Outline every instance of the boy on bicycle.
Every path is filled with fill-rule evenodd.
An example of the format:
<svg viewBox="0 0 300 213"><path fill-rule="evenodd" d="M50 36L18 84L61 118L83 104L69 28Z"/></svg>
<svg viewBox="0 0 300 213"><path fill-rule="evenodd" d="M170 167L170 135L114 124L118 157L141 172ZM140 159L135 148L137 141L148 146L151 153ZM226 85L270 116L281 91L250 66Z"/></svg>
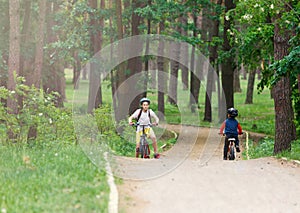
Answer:
<svg viewBox="0 0 300 213"><path fill-rule="evenodd" d="M229 108L227 111L227 118L223 123L221 126L219 134L225 134L226 138L225 136L224 152L223 159L226 160L227 160L227 155L229 143L228 138L234 138L236 139L235 143L236 151L239 152L240 152L238 135L242 134L242 128L240 124L235 118L237 115L238 117L238 110L234 108Z"/></svg>
<svg viewBox="0 0 300 213"><path fill-rule="evenodd" d="M129 121L129 125L133 125L132 119L133 120L134 119L141 125L146 125L145 131L147 135L152 141L152 143L154 151L154 158L160 158L160 156L157 152L157 142L155 134L151 126L152 125L158 125L159 119L155 113L150 109L149 108L150 103L150 99L146 98L142 98L140 101L141 108L136 110L129 118L128 121ZM137 126L136 133L136 157L138 157L139 153L139 146L140 136L142 132L142 128L141 126ZM151 124L151 118L152 116L155 120L156 121Z"/></svg>

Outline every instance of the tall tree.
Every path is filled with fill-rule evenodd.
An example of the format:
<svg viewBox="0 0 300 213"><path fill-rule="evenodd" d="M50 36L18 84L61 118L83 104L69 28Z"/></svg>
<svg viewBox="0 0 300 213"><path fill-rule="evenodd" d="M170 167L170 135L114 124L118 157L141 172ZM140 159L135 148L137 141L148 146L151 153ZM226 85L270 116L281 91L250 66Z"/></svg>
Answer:
<svg viewBox="0 0 300 213"><path fill-rule="evenodd" d="M296 139L296 133L295 126L293 121L294 117L294 114L292 106L291 95L290 77L288 73L286 76L282 76L276 84L273 89L275 113L275 135L274 154L280 153L285 150L291 150L291 141ZM280 60L284 58L284 56L288 55L289 44L289 40L291 37L291 31L283 26L279 21L282 17L282 13L279 12L274 19L275 28L274 29L274 60ZM283 9L284 9L283 13L290 11L290 7L286 4L284 4ZM278 69L274 72L280 72Z"/></svg>
<svg viewBox="0 0 300 213"><path fill-rule="evenodd" d="M55 48L47 48L44 52L44 57L45 55L44 61L48 62L43 64L43 78L48 80L42 82L43 90L48 93L55 92L59 94L56 98L55 105L59 107L63 107L63 103L65 96L65 87L64 68L64 64L62 59L61 59L59 51ZM47 44L53 44L59 41L59 36L61 33L61 31L54 31L54 28L58 26L59 24L55 17L58 12L59 12L60 8L58 2L46 1L46 18L47 16L46 24L46 28L47 32L46 37Z"/></svg>
<svg viewBox="0 0 300 213"><path fill-rule="evenodd" d="M253 104L253 93L254 89L255 77L257 70L252 68L249 73L248 80L246 96L245 104Z"/></svg>
<svg viewBox="0 0 300 213"><path fill-rule="evenodd" d="M12 0L10 1L9 2L9 13L10 23L9 44L9 50L8 71L8 79L7 88L10 90L15 91L16 85L15 78L14 80L15 74L19 76L20 64L20 4L19 0ZM15 99L11 98L8 99L7 104L10 113L17 114L18 112L18 104L16 103L17 97L16 93L15 95Z"/></svg>
<svg viewBox="0 0 300 213"><path fill-rule="evenodd" d="M45 25L46 7L46 0L40 0L39 3L39 12L38 31L36 41L35 61L34 73L33 78L33 84L36 88L40 88L41 86L42 75L42 71L44 55L44 50L43 52L44 46L44 29Z"/></svg>
<svg viewBox="0 0 300 213"><path fill-rule="evenodd" d="M139 26L142 20L141 16L135 12L136 9L141 8L145 6L143 2L138 0L132 0L132 10L133 8L131 23L131 36L135 36L140 34ZM128 68L129 73L127 76L128 78L142 71L142 62L141 57L136 57L128 60L128 65L127 70ZM141 91L139 95L138 89L142 90L142 88L138 88L133 85L129 85L130 87L129 92L133 91L137 91L137 95L129 105L129 112L127 112L127 114L131 114L135 111L137 106L139 106L139 101L142 96L146 94L145 93ZM141 52L143 48L141 42L137 41L136 51Z"/></svg>
<svg viewBox="0 0 300 213"><path fill-rule="evenodd" d="M185 57L182 60L184 65L180 65L181 73L181 77L183 88L183 90L187 90L189 86L188 77L189 79L188 64L189 58L189 54L188 47L185 45L181 45L181 47L180 51L182 52L181 56ZM187 14L183 14L180 18L181 22L181 36L183 37L187 37L188 35L186 28L188 24L188 19Z"/></svg>
<svg viewBox="0 0 300 213"><path fill-rule="evenodd" d="M171 63L170 78L169 85L168 102L174 105L178 104L177 103L177 98L178 80L178 75L179 63L180 47L180 43L175 41L171 49L172 52L171 53L174 58L174 59L171 60ZM180 31L179 18L175 22L175 32L181 32ZM176 36L177 33L175 33Z"/></svg>
<svg viewBox="0 0 300 213"><path fill-rule="evenodd" d="M89 0L88 2L91 9L90 16L90 51L92 56L101 50L102 46L103 36L102 37L102 32L104 24L104 20L102 16L100 17L96 14L99 9L97 0ZM92 113L95 108L100 107L98 106L102 104L102 94L100 82L101 82L101 78L99 68L96 61L93 58L90 62L90 69L89 88L88 109L88 113ZM101 0L100 7L102 9L104 9L105 5L105 1Z"/></svg>
<svg viewBox="0 0 300 213"><path fill-rule="evenodd" d="M162 56L158 56L157 59L157 65L158 73L157 71L158 77L157 75L158 83L158 111L162 114L164 114L165 110L164 96L165 86L164 64L164 59ZM160 40L158 48L158 53L159 55L163 55L164 51L164 42ZM158 32L160 33L164 31L165 26L164 24L164 20L162 20L159 24L159 28ZM162 119L164 118L159 118Z"/></svg>
<svg viewBox="0 0 300 213"><path fill-rule="evenodd" d="M15 91L16 88L15 75L19 75L20 63L20 4L19 0L13 0L9 2L9 17L10 23L9 44L9 48L8 71L8 79L7 88L12 91ZM15 114L19 113L18 112L18 97L16 93L12 93L13 97L9 97L7 101L8 113ZM16 140L16 135L11 128L7 130L8 138L12 140Z"/></svg>
<svg viewBox="0 0 300 213"><path fill-rule="evenodd" d="M222 71L222 86L224 90L226 102L226 108L233 107L234 105L234 100L233 81L234 77L233 76L235 68L235 64L233 50L230 42L231 38L231 26L233 23L233 19L232 15L227 13L229 11L235 8L235 4L233 0L225 0L225 10L226 14L224 18L224 26L223 41L224 39L223 45L223 49L225 58L223 59L221 67Z"/></svg>
<svg viewBox="0 0 300 213"><path fill-rule="evenodd" d="M201 82L200 81L200 70L197 70L197 63L198 61L196 57L195 59L195 45L193 45L191 53L191 57L190 68L191 72L190 79L190 95L191 93L190 100L191 111L196 113L196 108L198 108L199 97L200 87ZM198 31L197 27L198 23L198 18L194 7L193 9L193 22L194 26L193 27L193 38L196 39L198 35ZM196 5L193 6L196 7Z"/></svg>

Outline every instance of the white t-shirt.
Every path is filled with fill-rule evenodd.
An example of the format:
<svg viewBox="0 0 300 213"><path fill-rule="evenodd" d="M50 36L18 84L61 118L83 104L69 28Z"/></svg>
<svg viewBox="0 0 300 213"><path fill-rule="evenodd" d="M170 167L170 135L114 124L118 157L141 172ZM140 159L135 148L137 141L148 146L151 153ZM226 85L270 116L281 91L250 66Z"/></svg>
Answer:
<svg viewBox="0 0 300 213"><path fill-rule="evenodd" d="M142 110L142 112L138 122L139 122L140 125L147 125L151 124L149 116L149 111L150 113L150 117L155 119L155 123L158 123L159 121L159 119L155 113L150 109L149 109L145 112L141 109L137 109L132 115L132 118L137 119L140 112L140 110ZM142 127L140 126L138 126L137 131L141 131L142 129Z"/></svg>

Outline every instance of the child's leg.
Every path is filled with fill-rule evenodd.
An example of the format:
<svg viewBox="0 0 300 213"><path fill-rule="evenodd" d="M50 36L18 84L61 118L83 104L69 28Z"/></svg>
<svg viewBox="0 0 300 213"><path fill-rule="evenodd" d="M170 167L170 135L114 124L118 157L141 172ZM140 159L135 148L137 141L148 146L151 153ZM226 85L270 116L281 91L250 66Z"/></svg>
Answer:
<svg viewBox="0 0 300 213"><path fill-rule="evenodd" d="M229 145L228 137L226 135L225 139L223 153L223 159L227 160L228 147Z"/></svg>
<svg viewBox="0 0 300 213"><path fill-rule="evenodd" d="M237 135L235 138L236 140L235 145L237 152L240 152L239 143L239 139Z"/></svg>
<svg viewBox="0 0 300 213"><path fill-rule="evenodd" d="M150 139L152 140L152 144L154 151L155 155L157 152L157 140L154 132L151 127L149 134Z"/></svg>
<svg viewBox="0 0 300 213"><path fill-rule="evenodd" d="M136 157L140 156L139 155L139 151L140 137L140 133L138 132L136 132Z"/></svg>

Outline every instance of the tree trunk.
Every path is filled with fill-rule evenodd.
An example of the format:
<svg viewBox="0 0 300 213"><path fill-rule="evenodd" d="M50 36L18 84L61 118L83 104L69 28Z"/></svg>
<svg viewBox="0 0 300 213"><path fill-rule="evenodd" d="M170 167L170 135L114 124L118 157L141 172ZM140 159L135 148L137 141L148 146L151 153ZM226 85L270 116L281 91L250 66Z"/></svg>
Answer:
<svg viewBox="0 0 300 213"><path fill-rule="evenodd" d="M10 23L9 44L9 48L8 71L8 79L7 88L11 91L15 91L16 87L16 83L14 78L15 74L19 76L20 56L20 4L18 0L12 0L10 1L9 2L9 13ZM15 92L14 97L8 99L7 101L8 113L14 114L18 114L18 97L16 93ZM13 129L9 128L7 134L8 132L8 138L15 141L17 139L17 135L13 132Z"/></svg>
<svg viewBox="0 0 300 213"><path fill-rule="evenodd" d="M190 90L191 94L190 101L191 112L196 112L196 108L198 108L199 93L200 85L200 75L198 75L200 71L198 70L197 69L197 60L195 57L195 46L192 47L191 60L191 65L190 69L191 71ZM197 16L194 15L193 20L194 26L197 27ZM195 38L197 37L197 33L195 29L193 32L193 37Z"/></svg>
<svg viewBox="0 0 300 213"><path fill-rule="evenodd" d="M277 154L285 150L291 150L291 144L292 140L296 139L296 131L294 123L294 114L292 106L291 95L290 76L288 75L282 77L276 84L273 89L274 89L274 96L275 118L275 135L274 154ZM291 33L288 29L284 29L282 25L279 25L278 21L281 17L281 12L274 21L275 25L274 32L274 60L281 60L284 56L288 55L289 44L288 43ZM285 4L284 10L289 12L289 9Z"/></svg>
<svg viewBox="0 0 300 213"><path fill-rule="evenodd" d="M171 47L171 53L174 58L174 60L171 60L171 65L170 78L169 85L168 102L173 105L176 105L177 103L177 97L178 79L179 60L180 52L180 43L175 42L174 44L175 45ZM175 27L175 31L179 32L180 31L179 22L178 24L177 20L175 24L178 25Z"/></svg>
<svg viewBox="0 0 300 213"><path fill-rule="evenodd" d="M34 73L33 80L34 78L33 84L36 88L40 88L41 86L42 72L44 53L43 48L44 50L44 28L45 24L46 6L46 0L40 0L39 3L39 15L38 32L36 40L35 62Z"/></svg>
<svg viewBox="0 0 300 213"><path fill-rule="evenodd" d="M163 120L165 118L159 115L165 115L164 93L165 89L165 78L164 71L165 73L164 66L164 58L160 56L158 56L157 59L157 65L158 73L157 71L158 77L157 75L158 83L158 106L159 118ZM162 41L159 42L158 51L158 55L163 55L164 51L164 42ZM159 33L162 33L164 30L164 20L162 20L159 24Z"/></svg>
<svg viewBox="0 0 300 213"><path fill-rule="evenodd" d="M55 49L47 49L44 53L46 59L43 60L48 60L48 63L45 63L43 67L43 77L47 80L42 83L44 91L48 93L55 92L59 94L56 98L55 103L54 101L55 106L59 107L63 107L63 102L65 95L64 82L64 70L63 63L59 57L55 53ZM46 9L47 25L47 43L50 44L58 41L58 34L53 32L53 27L56 23L54 17L55 13L59 10L59 5L54 2L47 1Z"/></svg>
<svg viewBox="0 0 300 213"><path fill-rule="evenodd" d="M249 74L247 88L247 92L246 97L245 104L253 104L253 98L254 86L255 80L256 70L254 69L252 70L251 70Z"/></svg>
<svg viewBox="0 0 300 213"><path fill-rule="evenodd" d="M224 89L224 93L226 102L226 108L229 108L234 106L234 96L233 83L235 66L234 63L234 56L232 52L231 51L232 47L231 46L229 37L228 32L231 28L232 20L233 22L233 17L229 15L229 20L228 20L225 15L224 20L224 29L223 38L224 40L223 45L223 49L227 57L223 62L222 65L222 88ZM233 0L225 0L225 13L226 13L230 10L235 8L235 4L234 4Z"/></svg>
<svg viewBox="0 0 300 213"><path fill-rule="evenodd" d="M136 109L139 105L139 101L144 94L141 94L142 92L143 91L138 91L143 89L135 87L135 85L128 85L129 87L128 94L132 92L133 91L137 92L135 93L140 95L136 95L129 105L129 109L124 118L129 114L132 114ZM136 58L129 59L128 62L128 71L131 72L127 76L128 78L132 76L141 72L142 70L142 62L141 57L134 57ZM132 12L131 28L131 32L132 36L139 35L139 26L141 22L142 18L137 14L134 12ZM143 6L143 2L142 2L138 0L133 0L132 3L133 11L138 8L144 7ZM143 47L141 42L137 41L137 50L138 52L142 52ZM128 95L122 98L128 99ZM126 99L125 103L128 101Z"/></svg>
<svg viewBox="0 0 300 213"><path fill-rule="evenodd" d="M237 69L235 69L234 72L234 92L241 93L242 91L240 83L240 71Z"/></svg>
<svg viewBox="0 0 300 213"><path fill-rule="evenodd" d="M21 48L23 51L23 49L25 50L28 44L30 33L30 27L31 9L31 0L25 0L24 2L25 6L24 11L24 15L22 27L21 36ZM28 56L21 52L20 59L20 75L25 77L25 78L27 82L25 71L26 68L24 67L26 58ZM27 85L31 86L31 85L26 82Z"/></svg>
<svg viewBox="0 0 300 213"><path fill-rule="evenodd" d="M45 25L46 7L46 0L40 0L39 3L39 10L38 33L36 39L35 61L34 66L34 72L32 78L32 82L34 87L39 89L41 87L42 73L44 54L44 50L43 52L44 46L44 29ZM36 139L37 135L37 124L34 124L30 126L29 131L27 135L27 140L31 140Z"/></svg>
<svg viewBox="0 0 300 213"><path fill-rule="evenodd" d="M88 113L93 113L94 109L99 107L102 103L102 96L101 83L100 85L101 79L100 70L99 70L96 62L95 62L93 58L90 63L90 72L89 85L88 108ZM90 51L92 55L93 56L102 49L102 31L96 29L100 26L100 29L103 29L104 23L103 17L102 16L99 20L96 13L97 12L91 12L90 17ZM88 1L89 5L93 10L98 11L98 1L96 0L90 0ZM105 0L101 0L100 6L103 10L105 6Z"/></svg>
<svg viewBox="0 0 300 213"><path fill-rule="evenodd" d="M187 90L189 86L189 80L188 82L189 77L188 66L189 58L189 54L188 47L185 45L181 45L181 47L180 51L183 53L180 55L185 57L182 60L184 65L180 65L181 72L181 76L182 82L183 90ZM187 15L183 15L181 18L181 22L182 26L181 31L181 35L184 37L188 37L187 30L183 29L185 28L183 27L188 25L188 22Z"/></svg>

